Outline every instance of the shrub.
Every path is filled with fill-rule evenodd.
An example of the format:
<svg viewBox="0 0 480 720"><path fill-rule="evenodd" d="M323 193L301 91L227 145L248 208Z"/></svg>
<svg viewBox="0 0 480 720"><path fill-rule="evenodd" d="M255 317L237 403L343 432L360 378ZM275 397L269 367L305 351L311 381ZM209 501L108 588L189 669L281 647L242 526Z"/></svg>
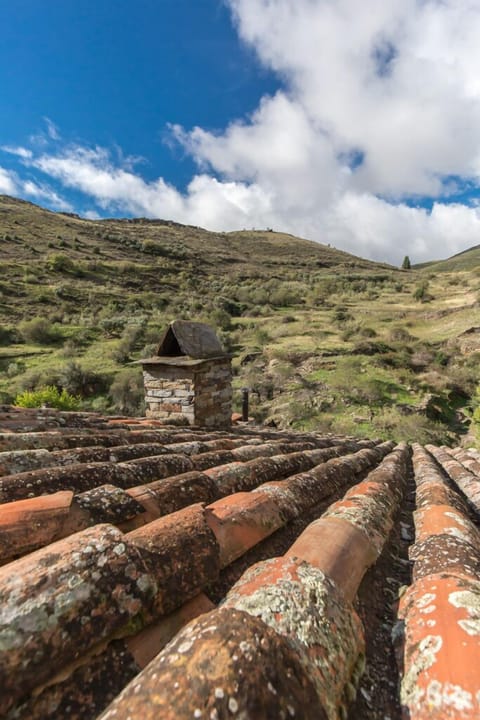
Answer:
<svg viewBox="0 0 480 720"><path fill-rule="evenodd" d="M303 296L298 289L284 285L271 292L269 300L272 305L276 307L288 307L304 303Z"/></svg>
<svg viewBox="0 0 480 720"><path fill-rule="evenodd" d="M36 344L49 344L55 342L59 336L57 331L52 326L51 322L45 318L38 317L31 320L22 322L19 327L20 334L25 342L30 342Z"/></svg>
<svg viewBox="0 0 480 720"><path fill-rule="evenodd" d="M46 386L54 386L61 390L58 370L54 368L50 368L42 372L33 370L32 370L20 376L16 384L16 388L17 392L21 392L25 390L36 390Z"/></svg>
<svg viewBox="0 0 480 720"><path fill-rule="evenodd" d="M244 313L247 308L246 304L239 303L234 300L227 298L222 297L218 301L219 307L233 317L240 317Z"/></svg>
<svg viewBox="0 0 480 720"><path fill-rule="evenodd" d="M99 322L99 326L103 333L105 337L116 337L120 336L126 325L129 319L125 316L119 315L121 316L110 317L103 319Z"/></svg>
<svg viewBox="0 0 480 720"><path fill-rule="evenodd" d="M5 404L9 405L13 403L13 398L12 394L8 391L2 390L0 390L0 404Z"/></svg>
<svg viewBox="0 0 480 720"><path fill-rule="evenodd" d="M398 342L412 342L415 338L403 327L399 326L391 329L389 335L391 341Z"/></svg>
<svg viewBox="0 0 480 720"><path fill-rule="evenodd" d="M77 362L69 362L60 372L58 380L60 385L67 393L84 398L92 396L106 391L108 387L105 377L100 374L84 368Z"/></svg>
<svg viewBox="0 0 480 720"><path fill-rule="evenodd" d="M14 405L27 408L33 408L45 406L62 410L77 410L80 403L80 399L72 395L64 389L61 392L56 386L46 386L34 391L25 391L17 395L14 400Z"/></svg>
<svg viewBox="0 0 480 720"><path fill-rule="evenodd" d="M158 347L158 343L147 343L143 348L141 352L141 357L143 358L147 358L151 357L155 355Z"/></svg>
<svg viewBox="0 0 480 720"><path fill-rule="evenodd" d="M135 415L142 415L144 412L144 391L142 375L141 371L136 368L128 368L118 373L111 385L109 393L111 399L115 410L123 413Z"/></svg>
<svg viewBox="0 0 480 720"><path fill-rule="evenodd" d="M428 291L428 280L424 280L418 285L414 291L413 296L415 300L422 302L429 302L434 298Z"/></svg>
<svg viewBox="0 0 480 720"><path fill-rule="evenodd" d="M231 318L230 314L226 310L219 308L211 312L209 320L211 325L224 331L228 331L232 328Z"/></svg>
<svg viewBox="0 0 480 720"><path fill-rule="evenodd" d="M125 328L122 334L122 338L117 347L112 350L112 357L117 363L122 364L129 361L134 350L141 348L145 338L145 326L143 325L130 326Z"/></svg>
<svg viewBox="0 0 480 720"><path fill-rule="evenodd" d="M78 356L78 347L74 340L70 338L64 344L62 353L66 358Z"/></svg>
<svg viewBox="0 0 480 720"><path fill-rule="evenodd" d="M0 325L0 345L7 345L11 344L15 342L15 331L9 328Z"/></svg>
<svg viewBox="0 0 480 720"><path fill-rule="evenodd" d="M340 336L342 341L346 342L353 338L356 334L356 328L352 326L348 326L341 332Z"/></svg>
<svg viewBox="0 0 480 720"><path fill-rule="evenodd" d="M336 306L333 316L333 319L335 322L340 324L353 319L351 314L347 310L344 306Z"/></svg>
<svg viewBox="0 0 480 720"><path fill-rule="evenodd" d="M354 348L352 350L352 354L357 355L365 355L370 356L378 354L385 354L393 350L386 343L379 341L363 341L355 344Z"/></svg>
<svg viewBox="0 0 480 720"><path fill-rule="evenodd" d="M52 253L47 256L46 264L47 268L55 272L70 274L79 277L84 275L83 269L73 260L68 255L61 253Z"/></svg>
<svg viewBox="0 0 480 720"><path fill-rule="evenodd" d="M377 333L373 328L366 326L359 329L359 335L365 338L373 338L377 336Z"/></svg>
<svg viewBox="0 0 480 720"><path fill-rule="evenodd" d="M392 439L398 442L404 441L409 442L416 442L422 444L434 443L438 445L451 443L451 438L446 426L431 420L423 415L417 414L404 415L395 408L385 408L375 415L372 421L373 429L374 433L386 439Z"/></svg>
<svg viewBox="0 0 480 720"><path fill-rule="evenodd" d="M261 346L262 346L266 344L271 340L271 336L270 335L266 329L261 327L258 327L255 331L254 336L257 343Z"/></svg>
<svg viewBox="0 0 480 720"><path fill-rule="evenodd" d="M13 377L20 374L20 373L24 372L25 368L25 363L21 362L10 362L7 367L6 373L8 377Z"/></svg>

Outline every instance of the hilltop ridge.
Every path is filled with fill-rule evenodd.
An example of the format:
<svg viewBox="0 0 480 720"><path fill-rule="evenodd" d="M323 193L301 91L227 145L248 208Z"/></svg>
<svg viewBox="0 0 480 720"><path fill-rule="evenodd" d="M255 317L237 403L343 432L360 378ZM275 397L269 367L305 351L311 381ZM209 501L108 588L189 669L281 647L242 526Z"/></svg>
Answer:
<svg viewBox="0 0 480 720"><path fill-rule="evenodd" d="M3 259L13 258L17 260L30 259L39 253L68 248L71 258L92 259L92 254L107 254L112 261L128 258L134 261L143 260L147 257L176 257L183 260L203 261L217 266L235 262L246 266L260 262L270 264L285 263L291 267L298 267L307 262L315 262L319 266L344 265L348 267L371 269L388 265L367 260L330 246L272 230L240 230L229 232L214 232L168 220L140 218L102 219L97 220L85 219L74 213L53 212L29 202L2 195L0 199L0 238Z"/></svg>

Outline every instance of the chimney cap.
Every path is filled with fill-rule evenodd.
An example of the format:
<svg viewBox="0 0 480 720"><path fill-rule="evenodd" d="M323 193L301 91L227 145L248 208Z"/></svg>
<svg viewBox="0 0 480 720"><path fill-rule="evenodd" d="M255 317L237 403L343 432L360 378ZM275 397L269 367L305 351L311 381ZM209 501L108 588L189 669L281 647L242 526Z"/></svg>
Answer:
<svg viewBox="0 0 480 720"><path fill-rule="evenodd" d="M156 353L158 357L172 357L187 356L194 359L205 359L226 356L221 344L213 328L205 323L180 320L175 320L169 325L160 341Z"/></svg>

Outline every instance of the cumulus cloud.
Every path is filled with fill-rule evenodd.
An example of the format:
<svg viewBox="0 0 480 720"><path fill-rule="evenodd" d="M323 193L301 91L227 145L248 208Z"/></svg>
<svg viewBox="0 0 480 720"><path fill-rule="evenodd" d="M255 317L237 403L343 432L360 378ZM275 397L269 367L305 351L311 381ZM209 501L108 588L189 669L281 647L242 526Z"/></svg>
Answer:
<svg viewBox="0 0 480 720"><path fill-rule="evenodd" d="M356 185L369 192L397 195L438 195L443 176L454 174L478 177L480 102L480 83L476 69L480 60L480 3L454 0L403 0L367 0L360 4L352 0L259 0L231 0L240 35L256 49L262 61L285 76L294 101L304 108L317 130L327 133L333 146L340 152L361 149L365 159L355 176Z"/></svg>
<svg viewBox="0 0 480 720"><path fill-rule="evenodd" d="M25 196L33 199L47 202L52 208L62 211L72 211L72 205L63 198L54 190L46 184L39 184L33 180L29 179L22 179L17 173L12 170L5 169L0 166L0 194ZM15 154L24 159L26 158L30 159L32 155L22 148L15 148ZM10 150L6 150L2 148L5 152L11 152Z"/></svg>
<svg viewBox="0 0 480 720"><path fill-rule="evenodd" d="M480 185L480 0L336 0L228 0L240 38L254 49L261 63L278 74L282 86L275 95L263 97L250 117L234 120L222 131L214 133L198 126L190 129L171 124L171 135L194 159L199 169L183 194L161 177L149 182L142 177L135 158L126 158L99 147L65 146L55 125L46 119L48 143L33 143L32 148L10 148L26 166L94 199L97 208L170 219L218 230L269 226L331 244L367 257L399 263L406 252L415 261L448 256L478 242L480 221L478 206L454 202L456 192L467 183L473 191ZM2 183L14 181L6 174Z"/></svg>
<svg viewBox="0 0 480 720"><path fill-rule="evenodd" d="M63 212L70 212L73 210L73 206L47 185L40 185L31 180L27 180L21 182L21 188L24 194L33 199L46 202L48 203L50 207Z"/></svg>
<svg viewBox="0 0 480 720"><path fill-rule="evenodd" d="M0 167L0 194L8 194L12 195L17 193L17 185L15 179L15 175L11 172L4 168Z"/></svg>
<svg viewBox="0 0 480 720"><path fill-rule="evenodd" d="M148 217L160 217L207 226L215 230L232 229L242 226L253 215L269 218L270 202L267 192L255 184L219 181L210 175L196 175L188 185L186 193L182 194L162 178L147 183L131 166L133 161L128 158L120 165L105 148L90 148L74 145L65 148L57 154L42 154L28 161L28 165L60 181L63 186L78 190L94 198L101 208L118 210Z"/></svg>

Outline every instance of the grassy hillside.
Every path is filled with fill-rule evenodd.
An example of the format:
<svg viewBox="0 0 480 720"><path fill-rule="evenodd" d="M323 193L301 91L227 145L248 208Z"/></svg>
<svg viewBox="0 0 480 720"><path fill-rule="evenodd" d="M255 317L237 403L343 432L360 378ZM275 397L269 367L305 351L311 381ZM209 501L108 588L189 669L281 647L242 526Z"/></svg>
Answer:
<svg viewBox="0 0 480 720"><path fill-rule="evenodd" d="M175 318L205 320L218 327L224 344L234 353L236 399L242 386L252 387L252 412L257 419L288 425L360 434L447 441L467 429L478 378L478 358L474 334L463 344L462 333L480 324L478 301L479 278L470 265L437 272L435 266L407 271L367 261L329 247L277 232L248 230L221 234L165 221L135 220L93 221L41 209L29 203L2 196L0 200L0 237L1 259L0 298L0 400L11 401L18 392L51 384L80 396L84 407L141 413L142 387L138 369L128 363L150 353L165 324Z"/></svg>
<svg viewBox="0 0 480 720"><path fill-rule="evenodd" d="M478 271L480 264L480 244L453 256L445 260L430 262L415 266L416 269L427 269L431 272L450 272L473 271Z"/></svg>
<svg viewBox="0 0 480 720"><path fill-rule="evenodd" d="M248 280L295 280L298 273L335 267L343 270L376 271L377 265L331 248L284 234L265 231L247 231L228 233L212 233L198 228L165 221L137 220L117 220L91 221L68 215L47 211L29 203L0 195L0 242L2 266L0 317L22 317L27 303L35 310L60 300L63 307L74 311L79 303L126 305L148 309L176 301L183 293L190 278L207 286L220 277L237 285Z"/></svg>

